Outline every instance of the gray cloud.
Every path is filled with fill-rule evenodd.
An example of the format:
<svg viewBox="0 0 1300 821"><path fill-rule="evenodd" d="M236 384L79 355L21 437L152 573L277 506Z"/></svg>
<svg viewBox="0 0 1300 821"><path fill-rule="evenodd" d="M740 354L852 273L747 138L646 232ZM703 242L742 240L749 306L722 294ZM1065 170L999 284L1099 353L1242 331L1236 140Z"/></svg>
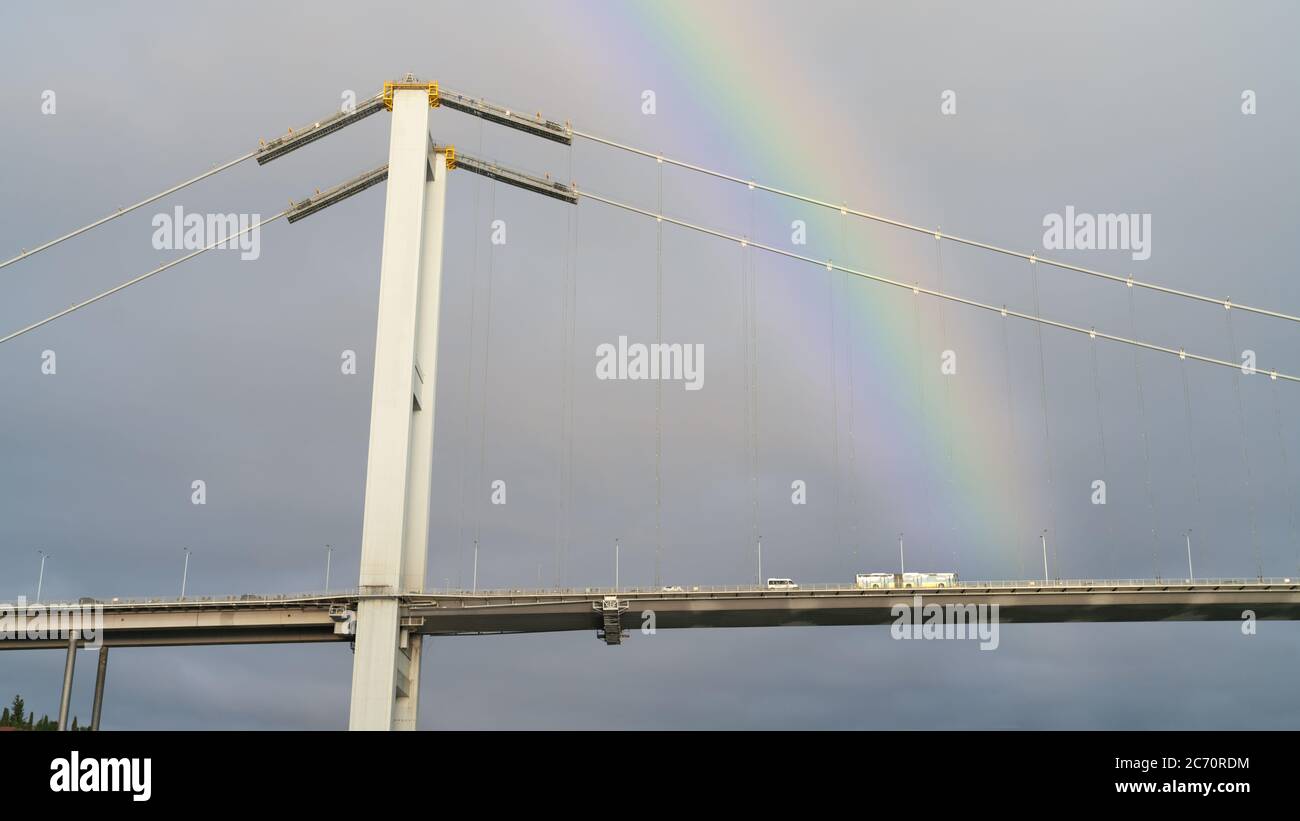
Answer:
<svg viewBox="0 0 1300 821"><path fill-rule="evenodd" d="M1076 262L1296 313L1300 297L1292 256L1299 118L1293 8L1103 4L1052 12L1010 4L879 9L741 4L704 13L588 3L394 6L225 4L223 13L148 2L121 10L13 9L1 35L1 257L90 220L334 109L346 88L363 95L407 71L693 161L1016 248L1038 248L1043 214L1064 209L1152 213L1155 254L1139 264L1122 252L1060 252ZM1086 502L1100 463L1088 340L1043 331L1054 476L1048 493L1035 330L1010 324L1012 435L998 461L975 439L954 442L954 463L981 481L949 483L943 447L924 453L954 413L1000 443L1006 422L1000 319L924 302L918 354L911 341L912 296L857 282L838 290L836 384L831 383L831 316L825 271L758 256L759 494L766 569L809 581L847 580L855 570L894 569L896 533L905 529L914 561L988 579L1036 572L1038 532L1054 515L1063 574L1120 577L1183 573L1182 530L1194 527L1198 575L1295 574L1300 392L1258 377L1241 381L1248 465L1231 372L1188 366L1193 426L1188 430L1178 361L1142 353L1143 426L1130 351L1097 347L1111 496L1104 513ZM0 348L0 600L34 593L39 549L47 550L46 596L170 595L178 590L184 547L193 549L189 591L198 595L319 589L330 542L336 586L356 581L383 207L379 188L298 224L267 227L256 262L218 251ZM957 643L894 642L879 628L663 632L611 650L585 634L432 640L425 668L422 727L1300 727L1290 690L1300 632L1279 622L1244 640L1234 624L1009 626L996 653ZM442 320L429 585L469 584L471 540L481 539L480 583L518 586L556 577L565 262L577 249L572 535L563 574L574 585L608 583L619 537L625 583L650 583L654 564L654 386L594 380L594 348L623 334L649 342L655 331L655 226L586 201L578 209L453 174ZM747 582L753 574L737 248L670 229L664 231L664 338L705 344L706 390L663 390L665 582ZM105 721L111 727L343 727L352 658L344 646L115 651ZM151 207L0 273L0 332L18 327L170 258L149 245ZM382 115L263 168L244 165L175 196L187 210L262 213L384 162L387 128ZM430 116L438 140L564 179L653 207L657 167L581 143L569 152L441 110ZM1232 357L1224 311L1134 293L1141 336ZM1130 307L1122 289L1040 269L1041 312L1126 334ZM944 245L944 281L956 292L1030 309L1029 266ZM853 222L848 263L935 283L934 241ZM666 211L745 234L751 194L666 168ZM59 653L1 653L0 700L20 691L38 711L56 710ZM779 243L796 217L808 221L812 256L838 255L838 217L765 200L751 230ZM1300 371L1293 327L1234 313L1232 332L1265 363ZM936 368L921 371L926 413L916 412L917 374L901 356L936 363L944 333L962 359L950 407ZM93 661L83 653L76 702L88 714ZM506 219L510 243L489 257L487 222ZM495 509L484 500L492 478L508 480L510 504ZM660 111L652 121L638 113L642 89L656 89ZM940 119L939 92L958 90L959 114ZM1259 115L1237 112L1242 88L1259 92ZM787 503L793 478L810 485L805 509ZM338 373L343 349L358 352L358 376ZM58 114L40 115L41 90L58 92ZM42 350L58 352L58 376L40 374ZM207 506L188 503L194 478L208 483ZM854 349L853 416L849 416L848 348ZM771 99L762 87L805 90Z"/></svg>

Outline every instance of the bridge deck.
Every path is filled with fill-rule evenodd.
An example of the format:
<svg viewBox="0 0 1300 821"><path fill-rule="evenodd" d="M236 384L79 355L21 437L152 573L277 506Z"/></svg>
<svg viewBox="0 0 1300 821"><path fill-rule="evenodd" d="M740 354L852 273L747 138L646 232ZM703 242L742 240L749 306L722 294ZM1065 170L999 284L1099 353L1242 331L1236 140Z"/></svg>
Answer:
<svg viewBox="0 0 1300 821"><path fill-rule="evenodd" d="M652 611L656 629L889 624L895 620L894 605L912 604L919 594L925 604L997 605L999 623L1110 622L1240 620L1248 609L1262 620L1300 620L1300 584L1293 579L1184 582L1139 581L1034 582L969 582L950 589L861 589L845 586L817 586L785 591L740 587L692 588L688 590L531 590L428 593L403 597L405 622L413 630L432 636L598 630L605 624L599 608L605 596L615 595L626 608L618 619L624 629L637 628ZM365 594L355 592L290 596L242 596L237 598L100 602L84 606L103 608L103 642L110 646L154 646L349 641L351 637L335 630L339 610L354 610ZM66 640L18 636L0 639L0 649L66 648ZM5 616L12 622L15 605L0 605L0 635L6 630ZM51 609L84 605L46 603Z"/></svg>

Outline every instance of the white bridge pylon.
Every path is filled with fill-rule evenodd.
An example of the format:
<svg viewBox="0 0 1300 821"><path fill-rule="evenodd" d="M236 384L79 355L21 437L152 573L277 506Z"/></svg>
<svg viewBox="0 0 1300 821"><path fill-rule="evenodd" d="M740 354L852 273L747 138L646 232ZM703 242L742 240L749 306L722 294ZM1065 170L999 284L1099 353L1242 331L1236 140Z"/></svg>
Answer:
<svg viewBox="0 0 1300 821"><path fill-rule="evenodd" d="M417 722L422 635L403 628L400 596L422 592L426 567L447 163L444 151L432 155L427 121L432 96L425 85L400 84L392 91L392 118L378 307L378 314L359 582L364 597L358 603L349 727L354 730L414 729Z"/></svg>

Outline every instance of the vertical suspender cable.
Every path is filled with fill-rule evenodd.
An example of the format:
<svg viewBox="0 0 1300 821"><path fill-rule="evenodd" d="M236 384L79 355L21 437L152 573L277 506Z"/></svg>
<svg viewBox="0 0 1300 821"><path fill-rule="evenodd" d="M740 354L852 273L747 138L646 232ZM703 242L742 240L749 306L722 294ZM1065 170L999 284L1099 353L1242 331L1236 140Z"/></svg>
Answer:
<svg viewBox="0 0 1300 821"><path fill-rule="evenodd" d="M957 538L954 518L952 514L952 503L955 498L953 487L953 441L952 397L951 380L956 375L954 359L954 372L950 374L943 374L945 397L944 417L947 473L947 515L950 544L953 557L953 572L959 572ZM938 291L944 291L944 272L943 267L941 233L936 231L936 252L938 283ZM945 307L942 300L938 306L939 312L942 352L949 351Z"/></svg>
<svg viewBox="0 0 1300 821"><path fill-rule="evenodd" d="M741 402L745 410L745 472L750 474L750 444L752 439L749 433L750 414L749 409L749 253L748 244L741 242L740 251L740 337L745 349L744 357L745 365L744 397ZM741 569L750 566L749 551L754 546L742 538L741 549ZM749 492L753 492L752 485Z"/></svg>
<svg viewBox="0 0 1300 821"><path fill-rule="evenodd" d="M917 419L921 426L923 438L919 468L922 481L922 494L928 509L927 522L933 522L934 518L933 500L931 492L928 461L925 457L924 438L927 431L929 421L924 383L924 368L922 355L921 318L919 292L914 289L913 294L914 334L914 352L917 393ZM932 564L934 560L934 546L932 538L927 547L928 557Z"/></svg>
<svg viewBox="0 0 1300 821"><path fill-rule="evenodd" d="M740 328L743 347L744 378L743 387L744 433L744 450L746 471L749 475L749 488L751 496L754 492L753 481L753 459L752 448L753 438L750 430L752 423L750 381L751 377L750 360L748 250L747 242L742 242L739 255L740 313ZM750 559L749 549L757 543L753 541L756 525L751 524L751 542L742 547L742 567L749 565Z"/></svg>
<svg viewBox="0 0 1300 821"><path fill-rule="evenodd" d="M862 545L861 508L861 489L858 483L856 451L856 390L855 367L856 359L854 283L844 274L837 270L832 270L832 275L841 279L842 283L841 289L846 295L846 345L849 399L848 405L849 465L850 499L853 511L850 521L850 535L856 560ZM847 222L846 215L842 215L842 237L845 236ZM843 242L847 250L847 241Z"/></svg>
<svg viewBox="0 0 1300 821"><path fill-rule="evenodd" d="M1276 379L1273 383L1271 390L1273 407L1282 467L1282 489L1281 494L1284 506L1288 511L1288 519L1292 540L1296 548L1297 570L1300 571L1300 536L1297 532L1295 505L1288 502L1288 498L1291 494L1289 487L1292 483L1288 454L1283 433L1282 422L1277 391Z"/></svg>
<svg viewBox="0 0 1300 821"><path fill-rule="evenodd" d="M751 352L752 372L749 383L751 394L750 400L751 422L750 431L752 439L751 486L753 533L760 566L761 566L761 535L758 516L758 491L757 478L759 470L759 445L758 372L757 297L757 283L754 253L747 249L749 288L748 286L749 306L749 343ZM750 235L752 236L754 228L754 218L755 198L751 194L749 215ZM759 584L764 583L760 577Z"/></svg>
<svg viewBox="0 0 1300 821"><path fill-rule="evenodd" d="M1243 464L1245 472L1245 491L1247 496L1251 537L1257 565L1257 577L1263 579L1262 559L1256 522L1256 508L1252 490L1252 476L1249 455L1244 407L1241 394L1240 378L1245 369L1234 369L1233 380L1240 425ZM1241 355L1237 348L1230 307L1226 312L1226 322L1232 357L1237 358Z"/></svg>
<svg viewBox="0 0 1300 821"><path fill-rule="evenodd" d="M832 516L835 553L839 554L842 544L840 515L841 509L841 485L839 446L838 388L837 360L838 354L836 324L836 283L839 275L837 271L832 270L828 272L828 292L830 319L830 383L832 398L832 434L834 506ZM843 217L841 217L840 248L840 256L843 257ZM856 567L856 544L853 549Z"/></svg>
<svg viewBox="0 0 1300 821"><path fill-rule="evenodd" d="M560 570L561 586L564 585L568 553L572 544L574 451L576 435L574 414L576 405L574 372L576 344L576 319L578 303L577 286L579 251L580 209L575 205L573 209L572 230L572 250L568 285L570 307L567 352L568 370L568 383L567 430L568 434L566 468L566 508L565 531Z"/></svg>
<svg viewBox="0 0 1300 821"><path fill-rule="evenodd" d="M1006 428L1007 458L1014 464L1015 456L1014 413L1011 390L1011 374L1007 322L1004 314L1001 331L1004 367L1004 390L1006 401ZM1020 541L1024 522L1011 523L1010 528L1012 536L1010 543L1015 545L1019 566L1019 579L1025 579L1024 551Z"/></svg>
<svg viewBox="0 0 1300 821"><path fill-rule="evenodd" d="M1104 487L1108 491L1109 476L1108 457L1104 432L1103 407L1099 374L1097 344L1094 337L1090 344L1092 367L1092 378L1094 390L1101 471L1101 479ZM1103 515L1106 520L1106 525L1108 552L1113 553L1115 545L1113 518L1106 512L1103 503ZM1113 566L1109 572L1115 573Z"/></svg>
<svg viewBox="0 0 1300 821"><path fill-rule="evenodd" d="M1136 389L1139 408L1139 421L1143 452L1146 492L1150 517L1150 527L1152 538L1152 556L1155 578L1161 578L1158 559L1158 537L1150 465L1148 434L1143 387L1141 373L1139 352L1135 347L1133 357ZM1136 316L1133 290L1129 288L1129 300L1131 328L1136 333Z"/></svg>
<svg viewBox="0 0 1300 821"><path fill-rule="evenodd" d="M1052 453L1046 382L1045 353L1041 324L1037 324L1036 329L1040 363L1040 393L1044 422L1045 444L1045 454L1049 500L1049 526L1052 537L1053 562L1056 573L1056 578L1060 578L1059 554L1060 536L1056 526L1056 504L1054 486L1054 466ZM1040 314L1040 304L1037 271L1034 259L1030 258L1030 268L1032 289L1035 315Z"/></svg>
<svg viewBox="0 0 1300 821"><path fill-rule="evenodd" d="M1197 518L1202 508L1201 495L1194 444L1193 422L1189 383L1185 359L1180 359L1180 365L1185 405L1189 464L1193 486L1193 498L1194 504L1192 513L1193 518Z"/></svg>
<svg viewBox="0 0 1300 821"><path fill-rule="evenodd" d="M663 373L655 383L656 397L655 422L656 426L655 465L656 508L655 513L655 534L656 546L655 551L654 584L656 588L661 586L662 552L662 388ZM663 340L662 325L663 267L662 262L663 250L663 229L662 220L656 220L656 343L662 345ZM663 214L663 165L661 161L657 165L657 212Z"/></svg>
<svg viewBox="0 0 1300 821"><path fill-rule="evenodd" d="M471 300L471 309L468 335L469 339L469 347L466 357L465 380L465 399L464 428L461 445L460 508L458 538L457 583L458 588L463 590L464 537L466 510L466 454L470 437L470 426L472 398L471 391L476 312L477 275L479 251L479 226L480 218L479 209L482 180L476 176L473 217L473 230L474 260L470 282ZM482 155L484 133L483 120L479 120L479 155Z"/></svg>
<svg viewBox="0 0 1300 821"><path fill-rule="evenodd" d="M485 313L485 327L484 364L481 391L480 462L478 493L483 494L485 475L486 435L488 410L492 316L494 267L496 252L494 242L489 251L489 266L487 284L487 303ZM483 501L479 508L480 513L475 528L475 544L480 545L482 516L489 501L487 495L479 496ZM496 216L496 192L497 182L493 180L490 190L490 204L489 208L494 224Z"/></svg>
<svg viewBox="0 0 1300 821"><path fill-rule="evenodd" d="M569 326L571 309L569 291L569 271L572 256L575 252L572 241L574 219L577 206L566 210L566 223L565 248L563 256L563 277L561 288L560 350L559 354L561 397L559 418L560 438L557 456L557 478L556 482L557 514L555 529L555 587L562 587L562 554L569 513L567 505L565 473L569 432L568 423L571 371L569 356ZM567 179L573 180L573 147L571 142L567 150L568 173Z"/></svg>

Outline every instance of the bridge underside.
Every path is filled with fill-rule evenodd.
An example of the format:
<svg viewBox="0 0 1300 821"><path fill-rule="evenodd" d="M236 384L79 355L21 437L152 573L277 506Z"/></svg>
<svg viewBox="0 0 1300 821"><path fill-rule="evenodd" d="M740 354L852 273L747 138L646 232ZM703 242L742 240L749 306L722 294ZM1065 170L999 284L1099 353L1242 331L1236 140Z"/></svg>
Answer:
<svg viewBox="0 0 1300 821"><path fill-rule="evenodd" d="M1137 588L963 588L921 591L922 605L996 605L999 623L1241 621L1248 610L1259 620L1300 620L1300 584L1268 585L1247 584L1228 589L1185 586ZM357 610L358 596L334 595L276 599L103 604L103 643L111 647L336 642L352 641L352 634L339 628L340 614ZM654 629L720 628L828 625L885 625L895 622L894 606L914 604L913 591L841 589L835 590L658 592L619 592L617 622L626 630L637 629L653 613ZM588 593L552 592L422 594L403 598L402 626L425 635L467 635L602 630L608 623L601 608L608 591ZM18 638L0 640L0 649L67 648L66 639Z"/></svg>
<svg viewBox="0 0 1300 821"><path fill-rule="evenodd" d="M1248 609L1261 620L1300 620L1300 590L1234 592L1049 592L986 593L959 590L923 592L922 605L997 605L999 623L1132 622L1183 621L1240 621ZM883 625L895 622L894 605L915 603L910 592L831 595L766 594L707 599L687 594L676 597L630 596L620 622L625 629L638 628L652 611L655 629L860 625ZM462 599L438 601L436 605L412 605L410 615L423 618L422 632L433 635L546 632L598 629L601 625L601 614L592 609L592 599L576 601L517 600L507 604Z"/></svg>
<svg viewBox="0 0 1300 821"><path fill-rule="evenodd" d="M348 640L347 636L336 635L328 601L324 603L281 602L272 604L262 603L225 602L219 605L199 602L175 602L119 606L107 605L104 609L102 644L112 647L184 646L244 644L299 643ZM67 639L36 639L19 637L0 641L0 650L35 649L67 649Z"/></svg>

